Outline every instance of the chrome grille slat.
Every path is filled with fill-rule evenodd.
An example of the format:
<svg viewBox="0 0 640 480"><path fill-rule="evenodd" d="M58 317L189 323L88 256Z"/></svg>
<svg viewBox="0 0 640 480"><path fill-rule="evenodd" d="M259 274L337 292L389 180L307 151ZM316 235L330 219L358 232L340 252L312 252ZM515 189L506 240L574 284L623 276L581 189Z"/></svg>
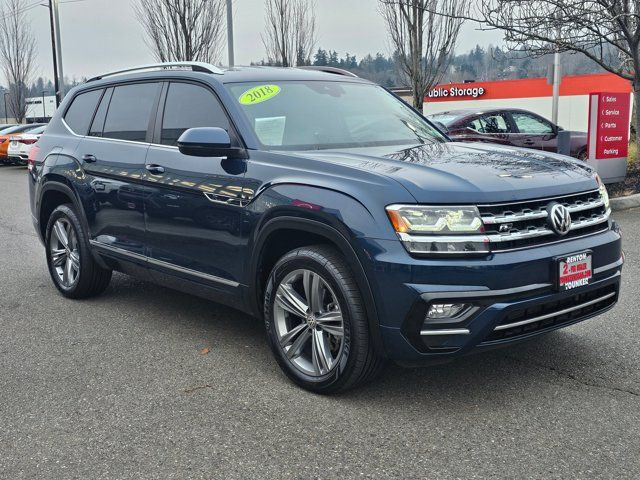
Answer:
<svg viewBox="0 0 640 480"><path fill-rule="evenodd" d="M500 216L490 215L483 215L482 219L485 225L490 225L506 223L515 223L517 222L531 220L547 218L548 212L540 206L540 209L536 210L529 209L525 212L510 214L505 214ZM571 213L575 213L604 206L604 202L600 197L589 202L571 203L562 203L568 208Z"/></svg>
<svg viewBox="0 0 640 480"><path fill-rule="evenodd" d="M540 198L527 201L516 201L511 203L485 204L477 206L485 230L474 234L457 234L453 232L446 234L411 233L397 232L398 236L410 252L418 254L441 255L451 255L482 254L508 252L579 239L605 232L609 229L610 209L606 207L604 199L598 189L560 197ZM558 234L549 223L547 210L553 201L566 207L571 218L571 227L565 235ZM439 250L436 245L451 244L451 250Z"/></svg>
<svg viewBox="0 0 640 480"><path fill-rule="evenodd" d="M569 313L598 303L608 299L616 295L614 291L598 298L568 308L532 318L507 324L495 326L495 331L505 330L533 323Z"/></svg>
<svg viewBox="0 0 640 480"><path fill-rule="evenodd" d="M547 226L520 231L513 231L509 233L501 234L471 235L457 235L444 236L422 235L414 235L403 233L398 234L401 239L406 242L427 243L438 241L456 243L454 242L499 243L510 242L529 238L542 237L556 234ZM575 221L572 225L571 230L577 230L593 226L607 221L610 216L611 210L607 210L604 214L580 221Z"/></svg>
<svg viewBox="0 0 640 480"><path fill-rule="evenodd" d="M491 205L478 206L485 228L484 236L489 243L493 245L492 251L506 251L532 247L592 234L601 233L609 220L612 211L606 207L598 189L564 197L557 197ZM568 210L571 216L572 224L569 233L564 236L557 235L548 223L548 215L547 208L553 202L564 205Z"/></svg>

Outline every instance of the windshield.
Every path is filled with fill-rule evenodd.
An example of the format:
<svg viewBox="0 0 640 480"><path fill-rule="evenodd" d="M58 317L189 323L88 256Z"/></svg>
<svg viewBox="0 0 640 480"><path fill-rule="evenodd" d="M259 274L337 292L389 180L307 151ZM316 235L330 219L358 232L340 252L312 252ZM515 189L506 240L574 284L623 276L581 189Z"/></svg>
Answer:
<svg viewBox="0 0 640 480"><path fill-rule="evenodd" d="M444 113L440 114L434 114L428 116L429 120L435 121L439 122L448 127L450 125L459 118L460 118L460 114L451 114Z"/></svg>
<svg viewBox="0 0 640 480"><path fill-rule="evenodd" d="M284 81L267 84L249 83L227 84L228 88L247 117L264 148L278 150L309 150L394 145L406 145L443 142L446 138L409 107L379 86L358 83L322 81Z"/></svg>

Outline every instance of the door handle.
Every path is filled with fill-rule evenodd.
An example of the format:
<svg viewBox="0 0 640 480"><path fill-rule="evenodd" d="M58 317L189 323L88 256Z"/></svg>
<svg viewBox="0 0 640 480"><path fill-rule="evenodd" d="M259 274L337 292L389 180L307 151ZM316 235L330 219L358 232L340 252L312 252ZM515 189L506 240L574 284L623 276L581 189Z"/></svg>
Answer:
<svg viewBox="0 0 640 480"><path fill-rule="evenodd" d="M153 175L161 175L165 172L165 168L159 165L153 164L148 164L144 167Z"/></svg>
<svg viewBox="0 0 640 480"><path fill-rule="evenodd" d="M90 154L85 154L82 158L83 161L87 163L94 163L98 160L97 159L94 155Z"/></svg>

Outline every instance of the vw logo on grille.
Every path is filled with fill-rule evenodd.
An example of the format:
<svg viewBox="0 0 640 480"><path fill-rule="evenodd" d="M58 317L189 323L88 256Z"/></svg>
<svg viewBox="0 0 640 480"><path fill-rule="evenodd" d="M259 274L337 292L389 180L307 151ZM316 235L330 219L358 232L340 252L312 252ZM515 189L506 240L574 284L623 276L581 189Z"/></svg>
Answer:
<svg viewBox="0 0 640 480"><path fill-rule="evenodd" d="M567 234L571 229L572 220L570 212L564 205L553 202L547 207L548 215L548 222L552 230L559 235L563 236Z"/></svg>

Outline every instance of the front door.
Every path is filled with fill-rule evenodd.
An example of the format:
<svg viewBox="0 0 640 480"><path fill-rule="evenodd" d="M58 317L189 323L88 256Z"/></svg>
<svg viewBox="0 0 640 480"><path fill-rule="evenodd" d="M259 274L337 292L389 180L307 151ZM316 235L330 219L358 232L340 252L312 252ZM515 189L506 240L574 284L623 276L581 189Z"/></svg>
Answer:
<svg viewBox="0 0 640 480"><path fill-rule="evenodd" d="M89 193L93 196L92 211L88 212L91 240L99 246L130 255L145 256L144 186L142 180L147 152L149 148L150 122L154 116L161 91L161 83L138 83L106 89L103 95L88 134L78 145L78 158L82 160L90 189Z"/></svg>
<svg viewBox="0 0 640 480"><path fill-rule="evenodd" d="M511 115L514 124L516 128L516 133L512 136L515 146L535 149L553 152L557 152L557 130L550 122L539 116L529 112L513 111Z"/></svg>
<svg viewBox="0 0 640 480"><path fill-rule="evenodd" d="M470 120L467 124L464 133L464 141L484 142L495 143L506 145L512 145L511 140L512 128L506 116L501 113L486 113L478 116Z"/></svg>
<svg viewBox="0 0 640 480"><path fill-rule="evenodd" d="M222 287L236 286L241 274L239 256L241 251L239 239L245 203L242 198L245 168L245 160L229 160L225 158L186 156L177 149L177 140L186 129L198 127L219 127L229 131L233 143L238 141L226 114L214 92L204 85L182 82L172 82L165 85L156 123L154 142L147 155L145 185L148 194L145 199L147 238L149 263L155 270Z"/></svg>

